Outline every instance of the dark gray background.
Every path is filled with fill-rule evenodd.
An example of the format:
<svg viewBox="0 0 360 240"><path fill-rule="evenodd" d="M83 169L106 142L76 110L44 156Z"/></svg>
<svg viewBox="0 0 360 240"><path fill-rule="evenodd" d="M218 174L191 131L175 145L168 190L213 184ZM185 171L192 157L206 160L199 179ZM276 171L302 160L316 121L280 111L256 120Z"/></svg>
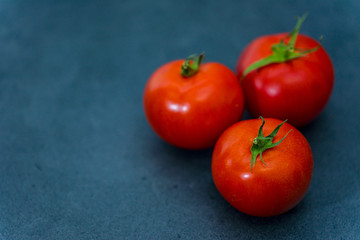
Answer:
<svg viewBox="0 0 360 240"><path fill-rule="evenodd" d="M255 239L360 239L360 128L359 111L360 1L356 0L242 1L191 0L173 1L166 0L102 1L54 1L0 1L0 239ZM169 61L185 57L193 53L206 51L206 61L221 62L234 70L238 56L247 43L260 35L289 31L293 28L297 17L307 11L309 15L301 31L317 39L324 34L323 45L333 60L336 78L333 94L325 110L317 120L301 130L311 144L314 154L315 166L312 184L306 197L295 209L281 216L266 219L247 216L235 210L219 194L213 184L210 169L211 151L186 151L174 148L161 141L147 124L142 107L142 92L147 79L156 68ZM244 119L251 117L245 113Z"/></svg>

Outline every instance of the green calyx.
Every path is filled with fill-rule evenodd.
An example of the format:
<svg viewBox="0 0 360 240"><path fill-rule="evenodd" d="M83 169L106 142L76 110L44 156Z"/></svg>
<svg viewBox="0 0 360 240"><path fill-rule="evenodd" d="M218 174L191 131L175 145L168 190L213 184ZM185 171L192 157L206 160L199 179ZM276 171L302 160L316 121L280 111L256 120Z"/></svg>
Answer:
<svg viewBox="0 0 360 240"><path fill-rule="evenodd" d="M287 120L284 121L275 128L269 135L265 137L263 133L263 127L265 123L265 121L263 117L259 117L262 119L262 124L259 129L258 134L258 136L253 140L253 144L251 148L251 155L252 153L251 162L251 172L255 165L256 159L259 154L262 162L265 166L267 166L262 157L262 153L266 150L274 147L280 144L286 137L292 129L288 132L286 134L282 139L275 143L272 142L274 138L278 132L280 128Z"/></svg>
<svg viewBox="0 0 360 240"><path fill-rule="evenodd" d="M241 78L243 78L252 71L274 63L281 63L305 56L306 55L319 49L320 45L314 48L305 50L297 49L295 47L296 40L302 24L305 20L308 14L307 13L300 17L299 17L295 27L293 31L287 36L291 38L287 44L282 39L279 43L272 45L272 54L268 56L253 63L253 64L246 68Z"/></svg>
<svg viewBox="0 0 360 240"><path fill-rule="evenodd" d="M181 74L182 76L187 78L192 76L196 74L198 71L200 67L200 65L204 57L204 53L203 53L199 55L195 54L191 55L186 59L182 65L181 70Z"/></svg>

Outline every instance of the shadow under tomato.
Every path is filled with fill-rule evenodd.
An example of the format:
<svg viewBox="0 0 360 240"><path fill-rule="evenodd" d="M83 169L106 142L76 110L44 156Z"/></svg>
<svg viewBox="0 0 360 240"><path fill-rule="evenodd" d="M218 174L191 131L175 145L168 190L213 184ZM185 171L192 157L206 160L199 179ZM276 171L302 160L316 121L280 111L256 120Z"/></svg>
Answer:
<svg viewBox="0 0 360 240"><path fill-rule="evenodd" d="M167 143L160 139L157 139L150 144L151 151L155 152L158 157L155 161L159 169L164 169L172 170L174 174L180 174L185 171L189 172L193 172L194 176L201 175L203 171L209 171L211 162L212 149L198 150L191 150L181 149L171 145Z"/></svg>
<svg viewBox="0 0 360 240"><path fill-rule="evenodd" d="M257 217L244 214L233 207L218 193L214 194L211 200L214 218L214 222L211 224L218 225L226 225L229 232L246 233L245 236L252 236L252 239L289 239L289 237L294 237L293 232L299 232L299 229L305 228L311 219L309 211L310 211L308 200L306 196L299 204L289 211L281 215L270 217ZM217 191L213 184L209 186L209 194ZM240 234L235 236L230 236L233 238L241 238ZM295 239L301 239L300 237Z"/></svg>
<svg viewBox="0 0 360 240"><path fill-rule="evenodd" d="M358 151L355 146L358 141L358 136L360 133L359 127L356 127L357 120L348 116L331 111L331 105L329 105L329 110L324 112L310 124L299 129L307 139L312 149L314 160L314 170L312 180L309 191L309 196L310 208L315 209L328 207L327 206L345 201L359 193L358 177L358 173L360 169L360 163L358 160Z"/></svg>
<svg viewBox="0 0 360 240"><path fill-rule="evenodd" d="M143 124L144 129L138 129L142 132L143 138L141 142L141 150L144 158L147 158L146 163L149 167L149 174L153 177L154 181L158 181L160 178L164 181L169 181L178 184L182 182L198 181L201 176L207 174L211 171L210 166L211 164L212 148L203 150L188 150L179 148L171 145L164 141L154 133L150 127Z"/></svg>

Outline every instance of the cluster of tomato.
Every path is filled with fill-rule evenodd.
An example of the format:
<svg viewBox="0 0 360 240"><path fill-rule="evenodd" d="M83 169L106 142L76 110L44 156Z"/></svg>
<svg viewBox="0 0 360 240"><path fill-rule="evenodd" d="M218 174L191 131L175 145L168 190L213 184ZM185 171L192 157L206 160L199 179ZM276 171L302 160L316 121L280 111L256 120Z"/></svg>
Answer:
<svg viewBox="0 0 360 240"><path fill-rule="evenodd" d="M275 34L260 37L251 42L240 56L236 66L236 75L227 67L219 63L201 63L204 55L193 55L185 60L179 60L168 63L157 69L147 82L144 93L144 108L147 119L156 133L167 142L178 147L188 149L204 149L214 147L212 158L212 176L217 189L226 200L237 209L247 214L257 216L273 216L286 212L299 203L306 193L310 184L313 170L313 156L309 143L297 128L308 124L320 114L329 100L334 82L334 71L330 58L322 46L315 40L298 32L305 16L299 18L294 30L290 33ZM240 121L245 107L252 116L260 118Z"/></svg>

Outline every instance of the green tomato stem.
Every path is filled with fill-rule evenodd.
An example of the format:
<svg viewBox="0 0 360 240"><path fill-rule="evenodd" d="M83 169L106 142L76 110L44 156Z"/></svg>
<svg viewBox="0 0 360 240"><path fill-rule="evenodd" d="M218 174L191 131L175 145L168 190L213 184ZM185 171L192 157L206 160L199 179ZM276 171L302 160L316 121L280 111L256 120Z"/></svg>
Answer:
<svg viewBox="0 0 360 240"><path fill-rule="evenodd" d="M251 155L252 153L251 160L251 172L253 168L254 168L257 156L260 155L260 159L265 166L267 166L263 159L262 154L265 150L272 148L280 144L292 130L288 131L284 137L277 142L275 143L272 142L274 138L278 132L280 128L287 120L284 121L275 128L269 135L265 137L263 133L263 127L265 123L264 117L260 116L262 120L262 124L259 129L258 134L258 136L254 138L252 147L251 148Z"/></svg>
<svg viewBox="0 0 360 240"><path fill-rule="evenodd" d="M299 17L295 27L292 31L287 37L290 37L288 44L285 44L283 40L276 44L272 45L272 54L266 57L255 62L246 68L241 78L242 80L246 75L254 70L261 68L274 63L281 63L305 56L306 55L319 49L320 45L314 48L300 51L300 50L295 48L295 44L302 24L305 20L308 14L306 13L301 17Z"/></svg>
<svg viewBox="0 0 360 240"><path fill-rule="evenodd" d="M182 76L187 78L192 76L196 74L198 71L205 54L203 53L199 55L195 54L191 55L186 59L182 65L181 70L181 74Z"/></svg>

